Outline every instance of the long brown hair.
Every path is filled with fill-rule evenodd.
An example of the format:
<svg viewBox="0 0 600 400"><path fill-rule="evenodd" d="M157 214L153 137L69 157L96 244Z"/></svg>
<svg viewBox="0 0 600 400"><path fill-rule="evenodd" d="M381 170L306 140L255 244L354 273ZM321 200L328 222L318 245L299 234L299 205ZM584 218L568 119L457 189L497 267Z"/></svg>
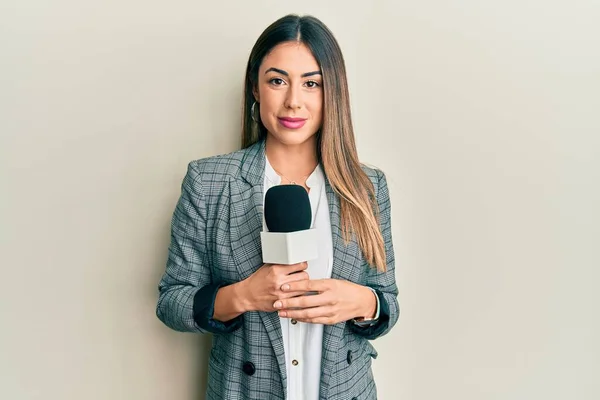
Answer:
<svg viewBox="0 0 600 400"><path fill-rule="evenodd" d="M381 272L386 270L385 246L378 222L379 212L373 185L361 166L357 153L351 116L349 96L345 64L340 47L330 30L317 18L310 16L287 15L274 22L259 37L251 52L246 71L243 108L242 149L266 138L267 130L260 120L254 122L251 113L254 100L253 91L258 81L258 71L264 57L278 44L291 41L301 42L310 49L321 69L323 78L324 102L323 124L317 135L317 157L333 190L340 198L342 233L346 244L354 234L366 261Z"/></svg>

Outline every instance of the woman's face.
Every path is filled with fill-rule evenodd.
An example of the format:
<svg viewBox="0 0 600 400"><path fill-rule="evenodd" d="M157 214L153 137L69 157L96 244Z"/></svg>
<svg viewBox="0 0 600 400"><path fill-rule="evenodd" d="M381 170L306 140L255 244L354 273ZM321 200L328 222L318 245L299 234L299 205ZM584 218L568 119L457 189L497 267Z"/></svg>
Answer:
<svg viewBox="0 0 600 400"><path fill-rule="evenodd" d="M254 91L255 100L260 104L260 118L271 136L279 142L288 145L294 145L301 144L312 138L321 127L323 110L323 98L322 75L316 60L310 51L304 44L296 42L287 42L278 45L265 57L258 71L258 84Z"/></svg>

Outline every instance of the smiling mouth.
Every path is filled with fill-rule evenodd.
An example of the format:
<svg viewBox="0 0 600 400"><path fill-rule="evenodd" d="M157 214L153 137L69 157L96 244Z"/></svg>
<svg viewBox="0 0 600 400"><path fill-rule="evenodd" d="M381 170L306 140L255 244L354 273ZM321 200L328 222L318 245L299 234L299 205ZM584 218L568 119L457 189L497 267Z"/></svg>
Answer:
<svg viewBox="0 0 600 400"><path fill-rule="evenodd" d="M291 122L299 122L307 120L304 118L299 118L285 117L279 117L280 120Z"/></svg>
<svg viewBox="0 0 600 400"><path fill-rule="evenodd" d="M283 118L278 118L279 124L288 129L298 129L302 127L306 122L306 119L302 118L297 118L281 117Z"/></svg>

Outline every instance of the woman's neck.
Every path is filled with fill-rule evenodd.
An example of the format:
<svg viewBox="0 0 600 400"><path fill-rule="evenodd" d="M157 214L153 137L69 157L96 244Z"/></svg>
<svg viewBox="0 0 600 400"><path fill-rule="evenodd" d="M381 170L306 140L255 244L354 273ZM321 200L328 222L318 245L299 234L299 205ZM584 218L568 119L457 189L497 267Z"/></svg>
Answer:
<svg viewBox="0 0 600 400"><path fill-rule="evenodd" d="M304 143L296 145L287 145L280 142L268 135L266 139L266 154L270 164L277 173L291 180L300 180L304 181L306 177L312 173L318 164L316 148L316 136L312 137Z"/></svg>

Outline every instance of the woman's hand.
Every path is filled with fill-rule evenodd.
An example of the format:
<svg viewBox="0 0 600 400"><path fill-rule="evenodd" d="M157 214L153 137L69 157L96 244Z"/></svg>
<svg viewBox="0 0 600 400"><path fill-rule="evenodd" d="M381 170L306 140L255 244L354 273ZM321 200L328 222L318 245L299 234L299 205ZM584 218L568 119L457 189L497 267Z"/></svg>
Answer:
<svg viewBox="0 0 600 400"><path fill-rule="evenodd" d="M289 283L282 287L284 293L318 292L318 294L289 298L281 298L273 303L273 307L278 310L281 317L293 318L298 321L331 325L358 317L372 318L376 313L377 301L373 292L369 288L346 280L330 279L322 280L305 280Z"/></svg>
<svg viewBox="0 0 600 400"><path fill-rule="evenodd" d="M284 292L281 289L283 285L309 281L309 274L305 271L308 266L306 262L296 264L288 265L265 264L261 267L245 280L240 282L240 292L245 304L245 311L264 311L271 312L276 311L272 304L279 299L286 299L295 296L303 295L306 291L298 290L288 290Z"/></svg>

